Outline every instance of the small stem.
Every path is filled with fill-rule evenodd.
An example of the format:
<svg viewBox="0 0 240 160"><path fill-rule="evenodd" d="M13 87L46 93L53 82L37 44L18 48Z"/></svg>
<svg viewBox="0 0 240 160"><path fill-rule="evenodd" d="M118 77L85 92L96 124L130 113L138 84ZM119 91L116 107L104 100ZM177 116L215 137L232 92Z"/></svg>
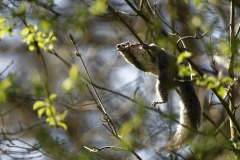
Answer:
<svg viewBox="0 0 240 160"><path fill-rule="evenodd" d="M235 14L235 4L234 0L230 0L230 26L229 33L230 39L229 37L230 45L230 62L229 66L228 71L230 78L234 79L234 65L235 53L237 52L236 45L235 43L236 39L234 32L235 28L235 20L234 22ZM233 121L233 119L236 120L235 114L232 112L234 112L235 102L235 87L234 83L231 87L230 85L229 98L229 110L231 111L233 118L230 119L230 125L231 139L233 139L237 137L238 136L236 127L237 127ZM239 154L235 153L235 160L240 159ZM234 147L237 148L238 148L237 144L235 143L233 143ZM239 128L238 131L239 133Z"/></svg>

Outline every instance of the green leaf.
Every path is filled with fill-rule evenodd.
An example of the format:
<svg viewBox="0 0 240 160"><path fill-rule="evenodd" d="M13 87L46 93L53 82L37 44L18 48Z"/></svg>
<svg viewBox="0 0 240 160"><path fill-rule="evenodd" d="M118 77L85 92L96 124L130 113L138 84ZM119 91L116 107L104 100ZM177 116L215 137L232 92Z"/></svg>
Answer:
<svg viewBox="0 0 240 160"><path fill-rule="evenodd" d="M49 97L49 99L51 102L55 100L57 98L57 94L51 94Z"/></svg>
<svg viewBox="0 0 240 160"><path fill-rule="evenodd" d="M220 98L224 98L226 94L226 89L225 91L224 87L221 86L217 88L217 93L222 97Z"/></svg>
<svg viewBox="0 0 240 160"><path fill-rule="evenodd" d="M61 122L59 122L58 125L59 126L63 128L65 130L67 130L67 125L65 123Z"/></svg>
<svg viewBox="0 0 240 160"><path fill-rule="evenodd" d="M220 52L219 53L223 55L229 55L229 54L231 51L229 43L226 41L221 41L219 45L220 45L220 49L219 47Z"/></svg>
<svg viewBox="0 0 240 160"><path fill-rule="evenodd" d="M196 27L200 27L202 24L202 19L201 21L200 17L196 16L194 17L193 17L191 21L193 26Z"/></svg>
<svg viewBox="0 0 240 160"><path fill-rule="evenodd" d="M54 49L54 46L51 42L48 47L48 51L49 49L50 51Z"/></svg>
<svg viewBox="0 0 240 160"><path fill-rule="evenodd" d="M32 27L33 31L38 31L38 29L37 25L35 25Z"/></svg>
<svg viewBox="0 0 240 160"><path fill-rule="evenodd" d="M27 27L25 27L21 32L21 36L26 36L29 32L29 28Z"/></svg>
<svg viewBox="0 0 240 160"><path fill-rule="evenodd" d="M67 114L67 110L66 110L59 115L60 117L60 121L63 121L65 118Z"/></svg>
<svg viewBox="0 0 240 160"><path fill-rule="evenodd" d="M191 52L185 52L187 51L183 52L177 57L177 63L179 64L188 58L191 57L192 53L191 55Z"/></svg>
<svg viewBox="0 0 240 160"><path fill-rule="evenodd" d="M0 37L3 38L6 33L11 29L11 27L7 25L5 25L1 27L0 30Z"/></svg>
<svg viewBox="0 0 240 160"><path fill-rule="evenodd" d="M230 77L226 77L222 79L221 78L221 83L232 83L233 81Z"/></svg>
<svg viewBox="0 0 240 160"><path fill-rule="evenodd" d="M31 43L28 47L29 51L34 51L35 50L35 46L32 44Z"/></svg>
<svg viewBox="0 0 240 160"><path fill-rule="evenodd" d="M19 16L24 16L26 13L26 3L21 3L19 7L18 8L18 12Z"/></svg>
<svg viewBox="0 0 240 160"><path fill-rule="evenodd" d="M38 41L38 45L40 48L44 48L46 44L42 41L40 39L36 40Z"/></svg>
<svg viewBox="0 0 240 160"><path fill-rule="evenodd" d="M107 8L106 0L95 0L92 4L90 8L90 13L94 15L100 15L104 14Z"/></svg>
<svg viewBox="0 0 240 160"><path fill-rule="evenodd" d="M33 106L33 110L35 110L42 107L45 107L45 102L43 101L36 101Z"/></svg>
<svg viewBox="0 0 240 160"><path fill-rule="evenodd" d="M46 122L48 122L50 126L56 126L56 122L54 118L55 117L48 117L46 120Z"/></svg>
<svg viewBox="0 0 240 160"><path fill-rule="evenodd" d="M0 17L0 25L4 23L5 21L6 20L2 17Z"/></svg>
<svg viewBox="0 0 240 160"><path fill-rule="evenodd" d="M46 110L46 115L49 117L57 115L56 114L56 108L55 110L54 106L49 106L51 107L47 107Z"/></svg>
<svg viewBox="0 0 240 160"><path fill-rule="evenodd" d="M71 81L75 83L75 81L76 83L79 77L79 70L77 65L75 64L71 66L73 67L70 68L69 74Z"/></svg>
<svg viewBox="0 0 240 160"><path fill-rule="evenodd" d="M68 78L64 80L64 83L63 81L61 88L62 86L62 88L65 92L69 92L73 90L74 84L71 80L72 79Z"/></svg>
<svg viewBox="0 0 240 160"><path fill-rule="evenodd" d="M40 27L45 31L49 31L51 26L50 21L43 19L41 19L40 22Z"/></svg>
<svg viewBox="0 0 240 160"><path fill-rule="evenodd" d="M6 99L6 95L4 91L2 90L0 90L0 105L4 103Z"/></svg>
<svg viewBox="0 0 240 160"><path fill-rule="evenodd" d="M45 109L43 106L42 109L41 107L38 111L38 115L40 119L43 113L44 113Z"/></svg>
<svg viewBox="0 0 240 160"><path fill-rule="evenodd" d="M1 83L0 81L0 88L1 90L5 90L10 87L12 83L10 78L8 78L4 79Z"/></svg>

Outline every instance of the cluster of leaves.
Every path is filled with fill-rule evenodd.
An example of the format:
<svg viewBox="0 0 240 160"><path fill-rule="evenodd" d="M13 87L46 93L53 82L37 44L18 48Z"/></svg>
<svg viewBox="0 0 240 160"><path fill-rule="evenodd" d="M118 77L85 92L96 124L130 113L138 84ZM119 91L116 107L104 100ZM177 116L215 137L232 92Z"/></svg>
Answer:
<svg viewBox="0 0 240 160"><path fill-rule="evenodd" d="M34 51L36 47L38 47L47 51L54 49L53 41L54 43L57 39L55 35L54 37L53 31L50 31L48 34L44 32L40 31L36 25L30 25L26 27L21 31L21 36L23 36L23 42L26 42L30 51Z"/></svg>
<svg viewBox="0 0 240 160"><path fill-rule="evenodd" d="M46 122L48 122L51 127L58 126L56 127L61 127L65 130L67 130L67 125L63 122L67 114L67 113L66 109L64 112L60 113L56 113L56 110L54 106L53 107L53 102L57 97L57 95L55 94L51 94L50 96L43 101L36 101L33 106L33 110L38 110L38 115L40 119L43 114L45 111L45 113L47 117Z"/></svg>
<svg viewBox="0 0 240 160"><path fill-rule="evenodd" d="M7 94L10 88L13 84L13 76L8 76L7 78L1 81L0 82L0 105L4 103L7 97Z"/></svg>
<svg viewBox="0 0 240 160"><path fill-rule="evenodd" d="M43 101L36 101L33 106L33 110L38 110L38 114L39 118L45 113L47 117L46 122L48 122L50 126L55 127L53 126L61 127L65 130L67 130L67 125L63 122L66 116L67 112L68 111L65 111L61 113L56 113L56 110L54 106L53 105L53 101L57 98L57 94L53 94L51 95ZM72 65L72 66L69 71L69 77L64 80L62 84L62 87L63 91L67 93L71 93L74 89L77 84L81 83L81 78L78 65ZM33 76L34 92L37 96L43 95L41 94L45 93L44 85L39 75L37 74L36 74ZM77 86L82 86L80 85L79 85Z"/></svg>
<svg viewBox="0 0 240 160"><path fill-rule="evenodd" d="M216 89L216 90L221 97L224 98L226 95L226 91L224 87L224 84L231 84L233 81L234 80L229 77L222 77L222 75L220 71L218 77L210 76L205 75L202 77L197 78L196 83L196 85L201 86L208 87L206 88L210 90L212 89ZM189 52L183 52L178 56L177 61L179 73L178 73L180 77L188 76L193 75L197 74L196 73L193 69L192 71L191 68L187 65L181 65L185 60L191 56L191 53Z"/></svg>
<svg viewBox="0 0 240 160"><path fill-rule="evenodd" d="M186 64L188 63L184 62L187 58L191 57L192 54L189 52L184 52L180 54L177 58L178 72L179 76L183 78L183 77L187 76L194 75L197 73L188 66L190 65L182 65L182 63L186 63Z"/></svg>
<svg viewBox="0 0 240 160"><path fill-rule="evenodd" d="M0 37L3 38L6 33L9 32L9 35L12 36L13 35L13 31L10 25L6 24L5 20L6 21L3 17L0 17Z"/></svg>
<svg viewBox="0 0 240 160"><path fill-rule="evenodd" d="M216 89L216 90L221 97L224 98L226 95L226 91L224 87L224 84L229 84L233 83L233 79L232 79L229 77L222 77L221 71L218 76L218 77L209 76L205 75L204 76L199 78L196 80L196 84L200 86L206 86L208 90L209 89Z"/></svg>

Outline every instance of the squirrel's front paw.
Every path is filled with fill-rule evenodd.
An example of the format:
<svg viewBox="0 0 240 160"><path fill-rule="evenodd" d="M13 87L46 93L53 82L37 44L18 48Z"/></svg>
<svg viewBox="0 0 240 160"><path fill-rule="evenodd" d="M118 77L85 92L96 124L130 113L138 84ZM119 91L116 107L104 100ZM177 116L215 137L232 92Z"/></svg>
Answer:
<svg viewBox="0 0 240 160"><path fill-rule="evenodd" d="M155 105L157 104L161 104L166 102L161 102L160 100L156 100L154 101L153 102L151 105L153 107L157 106Z"/></svg>

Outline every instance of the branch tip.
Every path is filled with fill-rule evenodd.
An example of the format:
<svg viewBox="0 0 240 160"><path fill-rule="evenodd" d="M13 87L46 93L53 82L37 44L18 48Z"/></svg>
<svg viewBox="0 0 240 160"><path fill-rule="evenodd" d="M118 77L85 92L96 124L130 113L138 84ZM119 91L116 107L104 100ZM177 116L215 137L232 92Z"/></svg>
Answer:
<svg viewBox="0 0 240 160"><path fill-rule="evenodd" d="M75 42L73 37L70 33L69 35L70 39L73 44L75 44Z"/></svg>

